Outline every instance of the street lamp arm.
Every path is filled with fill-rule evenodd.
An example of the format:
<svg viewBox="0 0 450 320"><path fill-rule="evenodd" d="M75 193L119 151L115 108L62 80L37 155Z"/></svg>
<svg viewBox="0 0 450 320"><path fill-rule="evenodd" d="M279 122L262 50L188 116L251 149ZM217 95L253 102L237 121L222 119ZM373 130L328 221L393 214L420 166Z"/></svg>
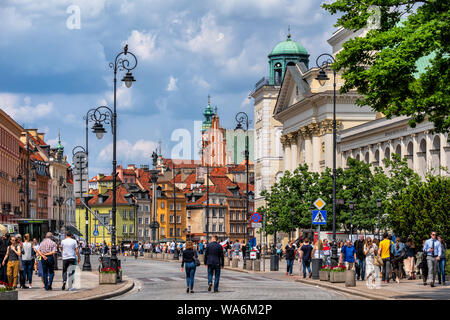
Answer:
<svg viewBox="0 0 450 320"><path fill-rule="evenodd" d="M132 53L128 51L128 46L126 45L124 49L124 51L120 52L116 57L114 63L111 62L109 65L111 69L113 69L116 74L118 72L116 71L121 71L125 70L130 71L134 69L137 65L137 60L136 56ZM129 53L133 58L134 62L133 60L131 64L129 59L120 57L123 55L125 56Z"/></svg>
<svg viewBox="0 0 450 320"><path fill-rule="evenodd" d="M111 125L112 130L114 130L113 125L112 118L113 120L113 112L109 107L105 106L100 106L100 107L93 109L89 110L85 118L87 123L89 122L93 122L97 124L102 124L102 123Z"/></svg>
<svg viewBox="0 0 450 320"><path fill-rule="evenodd" d="M335 61L334 57L331 55L327 53L322 53L324 54L319 55L316 60L316 64L318 68L323 69L330 67ZM323 60L323 61L320 65L319 62L322 57L327 57L327 59Z"/></svg>
<svg viewBox="0 0 450 320"><path fill-rule="evenodd" d="M242 127L243 124L247 125L245 129L247 132L249 125L248 115L244 112L240 112L238 113L237 113L235 118L237 122L239 127Z"/></svg>

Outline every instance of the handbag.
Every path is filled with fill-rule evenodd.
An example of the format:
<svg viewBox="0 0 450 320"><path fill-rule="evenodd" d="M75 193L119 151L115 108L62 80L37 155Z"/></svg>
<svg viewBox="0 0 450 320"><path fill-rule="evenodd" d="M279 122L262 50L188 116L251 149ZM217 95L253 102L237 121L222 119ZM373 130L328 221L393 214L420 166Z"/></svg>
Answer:
<svg viewBox="0 0 450 320"><path fill-rule="evenodd" d="M378 255L375 255L374 258L374 264L375 266L379 266L379 267L383 266L383 262L382 258Z"/></svg>
<svg viewBox="0 0 450 320"><path fill-rule="evenodd" d="M195 254L194 258L195 264L196 266L200 266L201 264L199 260L196 251Z"/></svg>

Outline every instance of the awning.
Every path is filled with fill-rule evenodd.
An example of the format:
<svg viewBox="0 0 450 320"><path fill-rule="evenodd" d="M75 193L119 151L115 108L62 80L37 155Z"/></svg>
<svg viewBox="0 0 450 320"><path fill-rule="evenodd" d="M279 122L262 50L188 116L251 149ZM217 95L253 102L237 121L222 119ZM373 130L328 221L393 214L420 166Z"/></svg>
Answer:
<svg viewBox="0 0 450 320"><path fill-rule="evenodd" d="M69 225L66 226L67 231L71 231L72 233L73 234L77 236L82 236L82 232L81 234L80 232L76 227Z"/></svg>

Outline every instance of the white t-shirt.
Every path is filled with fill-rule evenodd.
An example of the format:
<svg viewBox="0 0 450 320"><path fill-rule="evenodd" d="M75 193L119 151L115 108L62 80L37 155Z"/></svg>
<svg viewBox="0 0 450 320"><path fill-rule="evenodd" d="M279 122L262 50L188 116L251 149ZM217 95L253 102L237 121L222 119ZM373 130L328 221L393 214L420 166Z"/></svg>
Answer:
<svg viewBox="0 0 450 320"><path fill-rule="evenodd" d="M76 250L78 246L77 243L77 241L71 238L67 238L61 241L62 251L62 258L63 260L70 259L76 259Z"/></svg>

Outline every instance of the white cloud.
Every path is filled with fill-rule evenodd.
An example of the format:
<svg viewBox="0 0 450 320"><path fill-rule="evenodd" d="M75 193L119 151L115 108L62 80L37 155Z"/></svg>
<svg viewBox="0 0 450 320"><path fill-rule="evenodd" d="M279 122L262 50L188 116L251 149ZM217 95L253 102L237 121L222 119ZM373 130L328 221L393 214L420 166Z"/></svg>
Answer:
<svg viewBox="0 0 450 320"><path fill-rule="evenodd" d="M52 114L55 110L52 102L40 103L35 106L31 106L31 98L27 96L21 98L20 95L16 95L7 93L0 93L0 107L18 123L27 122L31 122L37 119L45 118ZM23 99L23 103L19 101Z"/></svg>
<svg viewBox="0 0 450 320"><path fill-rule="evenodd" d="M133 30L128 38L126 42L122 43L122 45L128 44L129 50L134 53L138 56L140 60L148 61L156 59L162 56L163 50L159 48L156 48L155 42L156 40L156 34L152 34L151 32L147 32L143 31L141 32L137 30Z"/></svg>
<svg viewBox="0 0 450 320"><path fill-rule="evenodd" d="M120 110L126 110L131 109L133 104L132 93L133 87L129 88L126 87L124 83L121 84L123 85L117 87L116 96L117 108ZM114 93L112 89L109 89L105 94L106 98L99 99L100 105L107 106L112 106L114 102Z"/></svg>
<svg viewBox="0 0 450 320"><path fill-rule="evenodd" d="M170 92L170 91L174 91L178 90L177 83L178 79L173 77L174 76L170 76L169 82L166 90Z"/></svg>
<svg viewBox="0 0 450 320"><path fill-rule="evenodd" d="M241 108L245 107L250 104L251 101L252 100L247 97L245 97L241 103Z"/></svg>
<svg viewBox="0 0 450 320"><path fill-rule="evenodd" d="M205 89L209 89L211 86L208 82L204 80L201 76L195 75L192 81L195 85Z"/></svg>
<svg viewBox="0 0 450 320"><path fill-rule="evenodd" d="M153 151L157 148L158 144L152 141L141 139L137 141L133 144L126 139L117 141L117 161L138 161L140 160L149 162L151 159L151 155ZM111 142L110 144L100 151L99 155L99 159L104 161L108 161L112 159L112 152L113 146Z"/></svg>

